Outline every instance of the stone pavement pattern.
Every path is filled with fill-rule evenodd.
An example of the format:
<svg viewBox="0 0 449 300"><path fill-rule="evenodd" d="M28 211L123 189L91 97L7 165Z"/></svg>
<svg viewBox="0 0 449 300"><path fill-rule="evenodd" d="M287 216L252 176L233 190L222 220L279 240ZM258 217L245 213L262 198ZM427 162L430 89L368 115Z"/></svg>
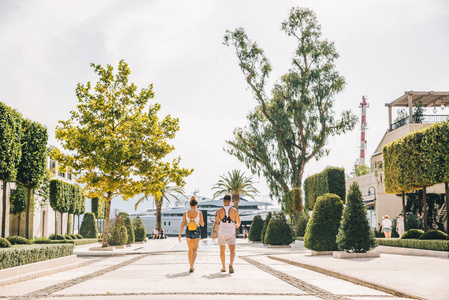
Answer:
<svg viewBox="0 0 449 300"><path fill-rule="evenodd" d="M24 282L0 287L0 298L5 299L154 299L237 299L256 299L260 300L289 299L313 300L318 299L337 299L342 300L351 299L364 300L387 299L403 299L375 290L269 258L268 255L295 255L309 252L302 247L288 248L268 248L259 244L251 244L241 240L237 246L237 257L234 265L236 273L232 274L219 272L221 267L218 245L210 240L202 240L200 246L194 273L189 273L185 241L177 244L175 238L162 241L151 241L144 245L134 245L126 251L135 255L91 257L79 258L90 260L90 264L76 269L58 273ZM87 250L80 246L75 252L81 253Z"/></svg>

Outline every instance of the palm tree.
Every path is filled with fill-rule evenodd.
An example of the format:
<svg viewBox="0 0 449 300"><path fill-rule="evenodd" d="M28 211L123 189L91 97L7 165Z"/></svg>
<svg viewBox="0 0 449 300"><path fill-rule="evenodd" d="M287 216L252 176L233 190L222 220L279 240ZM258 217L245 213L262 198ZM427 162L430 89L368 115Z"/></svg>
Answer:
<svg viewBox="0 0 449 300"><path fill-rule="evenodd" d="M169 196L173 197L179 202L181 202L181 198L187 199L185 192L183 187L169 185L170 182L166 179L163 186L160 191L160 198L154 198L154 202L156 207L156 229L159 233L162 227L161 224L161 211L164 199L170 202ZM135 210L137 211L138 206L145 200L149 201L151 194L144 194L144 196L137 201L135 205Z"/></svg>
<svg viewBox="0 0 449 300"><path fill-rule="evenodd" d="M231 199L235 207L238 211L238 205L240 200L240 196L248 196L254 199L253 195L260 192L253 186L252 176L248 177L245 176L244 172L237 170L233 170L226 175L221 175L220 177L221 179L211 188L217 190L213 195L213 199L228 193L231 194Z"/></svg>

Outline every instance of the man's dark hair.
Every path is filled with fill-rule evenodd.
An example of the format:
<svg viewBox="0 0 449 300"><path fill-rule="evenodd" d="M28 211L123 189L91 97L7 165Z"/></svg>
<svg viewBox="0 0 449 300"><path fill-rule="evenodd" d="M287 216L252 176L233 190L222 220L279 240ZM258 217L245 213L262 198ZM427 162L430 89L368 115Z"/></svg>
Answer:
<svg viewBox="0 0 449 300"><path fill-rule="evenodd" d="M224 195L223 200L227 202L230 201L231 201L231 196L229 194L225 194L227 195Z"/></svg>

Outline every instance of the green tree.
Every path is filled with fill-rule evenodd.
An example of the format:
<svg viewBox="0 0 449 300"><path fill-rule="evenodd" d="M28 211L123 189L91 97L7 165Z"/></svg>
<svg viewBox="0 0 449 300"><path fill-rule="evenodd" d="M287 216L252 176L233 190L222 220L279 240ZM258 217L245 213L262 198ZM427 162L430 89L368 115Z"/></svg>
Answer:
<svg viewBox="0 0 449 300"><path fill-rule="evenodd" d="M354 167L355 172L355 176L357 177L365 175L370 173L370 169L367 165L363 164L362 165L356 164Z"/></svg>
<svg viewBox="0 0 449 300"><path fill-rule="evenodd" d="M264 222L260 215L255 215L257 216L254 216L251 226L248 233L248 239L251 241L261 241L261 235L264 224Z"/></svg>
<svg viewBox="0 0 449 300"><path fill-rule="evenodd" d="M256 107L248 116L248 127L235 129L233 140L226 142L229 146L228 153L235 156L247 166L254 174L263 175L266 179L271 193L281 201L292 188L301 186L305 165L313 158L318 159L327 154L326 143L331 136L342 134L354 128L357 120L356 116L347 111L342 112L340 121L336 119L334 111L335 96L344 88L345 80L336 70L335 63L338 56L333 43L321 37L321 29L313 12L308 9L293 8L288 17L281 25L281 29L289 36L295 39L297 44L289 71L282 76L273 87L271 95L266 94L267 83L272 67L263 50L254 42L249 39L243 28L227 32L224 38L224 45L234 45L240 67L247 83L258 103Z"/></svg>
<svg viewBox="0 0 449 300"><path fill-rule="evenodd" d="M2 182L2 208L1 237L6 237L6 218L7 214L6 210L7 200L7 183L15 181L16 179L18 165L20 161L22 153L21 142L23 132L22 127L22 116L16 111L7 106L2 102L0 102L0 179Z"/></svg>
<svg viewBox="0 0 449 300"><path fill-rule="evenodd" d="M337 237L337 242L339 250L344 250L348 252L356 252L354 253L367 252L376 246L374 235L370 227L365 207L363 201L362 193L357 182L354 182L349 188L346 205L344 209L341 223Z"/></svg>
<svg viewBox="0 0 449 300"><path fill-rule="evenodd" d="M128 244L129 245L134 243L135 239L134 231L131 219L130 220L129 214L125 212L122 212L119 214L123 221L126 228L127 234L127 240L126 244Z"/></svg>
<svg viewBox="0 0 449 300"><path fill-rule="evenodd" d="M128 240L128 236L124 218L120 214L116 216L112 224L110 231L110 235L109 240L110 240L110 244L114 246L120 246L126 244Z"/></svg>
<svg viewBox="0 0 449 300"><path fill-rule="evenodd" d="M23 130L22 143L22 154L18 169L16 180L22 184L27 188L27 199L26 222L26 238L28 239L32 238L30 235L30 214L32 193L34 195L34 189L38 188L43 179L46 175L47 171L46 165L48 133L46 128L39 123L26 119L22 123Z"/></svg>
<svg viewBox="0 0 449 300"><path fill-rule="evenodd" d="M284 213L289 215L290 217L290 221L294 224L296 224L299 213L303 210L302 197L302 193L300 188L295 187L288 193L284 196L283 205L282 204L282 209Z"/></svg>
<svg viewBox="0 0 449 300"><path fill-rule="evenodd" d="M237 170L232 170L232 172L228 172L228 174L219 176L221 179L211 188L216 190L213 196L213 199L224 195L229 193L231 195L231 199L235 207L238 211L238 205L240 201L240 197L245 195L250 197L254 199L254 195L260 192L253 186L252 176L246 177L243 171Z"/></svg>
<svg viewBox="0 0 449 300"><path fill-rule="evenodd" d="M308 223L304 237L304 246L309 249L317 251L330 251L337 250L336 238L340 225L343 208L343 203L340 199L340 197L334 194L327 193L317 198L313 211L312 216Z"/></svg>
<svg viewBox="0 0 449 300"><path fill-rule="evenodd" d="M111 202L114 197L119 196L126 200L141 192L143 184L139 176L143 169L151 167L172 151L174 147L168 144L167 140L173 138L179 128L177 119L167 116L161 121L157 115L160 109L160 105L156 103L150 105L149 100L154 97L152 84L137 93L137 87L132 83L127 82L130 71L127 64L122 60L119 64L117 73L113 75L113 67L109 65L105 69L100 65L91 64L99 78L92 91L91 83L77 85L76 93L79 103L76 111L71 111L71 118L66 121L60 121L60 125L56 129L56 137L68 153L63 153L56 149L51 152L53 157L59 161L62 168L70 167L79 182L83 184L88 198L99 197L106 202L106 212L102 246L106 247L108 243L108 234Z"/></svg>
<svg viewBox="0 0 449 300"><path fill-rule="evenodd" d="M296 225L295 232L296 237L304 237L308 222L309 222L310 218L309 214L305 212L302 212L299 216L298 221Z"/></svg>
<svg viewBox="0 0 449 300"><path fill-rule="evenodd" d="M98 236L98 229L97 227L95 215L92 213L85 213L81 224L80 231L79 233L84 237L82 238L97 238Z"/></svg>
<svg viewBox="0 0 449 300"><path fill-rule="evenodd" d="M136 242L142 242L145 240L146 236L146 231L142 221L140 217L138 216L134 219L133 220L133 224L135 239Z"/></svg>
<svg viewBox="0 0 449 300"><path fill-rule="evenodd" d="M22 213L26 211L27 195L27 190L23 185L19 184L17 184L15 189L10 191L10 201L11 205L10 209L10 213L17 216L18 218L18 231L17 235L20 235L20 225ZM33 203L34 205L34 200Z"/></svg>
<svg viewBox="0 0 449 300"><path fill-rule="evenodd" d="M265 239L266 233L268 226L269 223L272 217L272 212L268 212L266 218L264 222L263 228L261 234L261 240L265 245Z"/></svg>
<svg viewBox="0 0 449 300"><path fill-rule="evenodd" d="M290 245L293 241L293 235L292 231L290 227L287 223L285 216L283 212L277 212L279 213L274 213L268 225L266 234L265 239L265 244L274 245Z"/></svg>

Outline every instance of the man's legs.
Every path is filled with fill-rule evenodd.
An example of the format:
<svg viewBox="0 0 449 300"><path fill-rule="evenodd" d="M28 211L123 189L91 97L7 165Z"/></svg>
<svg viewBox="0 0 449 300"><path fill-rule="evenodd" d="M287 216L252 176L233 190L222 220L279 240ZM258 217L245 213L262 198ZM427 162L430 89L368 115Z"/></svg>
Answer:
<svg viewBox="0 0 449 300"><path fill-rule="evenodd" d="M235 256L235 245L228 245L230 252L230 266L234 265L233 264L233 263Z"/></svg>
<svg viewBox="0 0 449 300"><path fill-rule="evenodd" d="M225 270L226 269L225 264L225 245L221 246L223 245L220 245L220 257L222 264L222 270Z"/></svg>

